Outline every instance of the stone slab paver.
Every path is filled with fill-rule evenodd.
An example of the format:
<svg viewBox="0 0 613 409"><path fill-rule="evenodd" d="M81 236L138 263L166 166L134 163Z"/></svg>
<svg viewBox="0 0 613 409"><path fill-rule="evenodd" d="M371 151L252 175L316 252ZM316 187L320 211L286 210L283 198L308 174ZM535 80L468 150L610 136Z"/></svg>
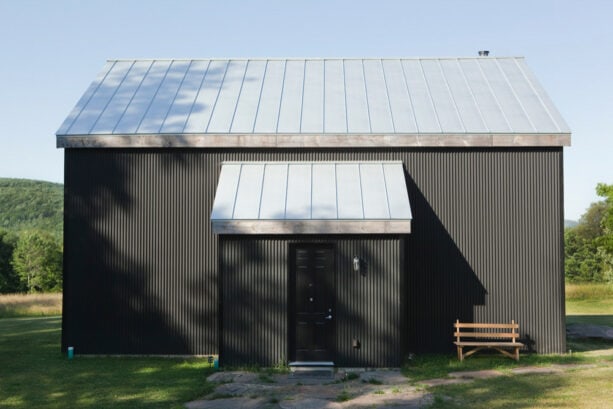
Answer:
<svg viewBox="0 0 613 409"><path fill-rule="evenodd" d="M287 401L283 401L279 403L279 407L283 409L342 409L343 407L340 403L318 398L307 398L305 399L298 399Z"/></svg>
<svg viewBox="0 0 613 409"><path fill-rule="evenodd" d="M217 383L237 382L244 383L252 383L258 381L258 374L253 372L233 371L223 371L221 372L217 372L211 375L207 379L207 381Z"/></svg>
<svg viewBox="0 0 613 409"><path fill-rule="evenodd" d="M228 399L200 400L190 402L184 405L188 409L260 409L266 407L270 407L270 399L258 398L253 399L249 398L230 398Z"/></svg>
<svg viewBox="0 0 613 409"><path fill-rule="evenodd" d="M398 370L382 370L380 371L368 371L360 373L360 379L365 382L370 382L374 380L386 385L397 385L404 384L408 383L408 379Z"/></svg>
<svg viewBox="0 0 613 409"><path fill-rule="evenodd" d="M238 382L236 383L225 383L220 385L215 389L215 393L222 395L243 396L249 396L266 394L267 395L272 393L270 392L278 392L279 386L271 384L265 384L243 383Z"/></svg>

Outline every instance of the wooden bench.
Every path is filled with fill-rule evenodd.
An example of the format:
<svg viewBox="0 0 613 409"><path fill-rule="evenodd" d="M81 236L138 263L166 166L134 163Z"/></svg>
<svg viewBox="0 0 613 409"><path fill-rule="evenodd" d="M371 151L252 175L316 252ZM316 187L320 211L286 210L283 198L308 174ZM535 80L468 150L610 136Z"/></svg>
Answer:
<svg viewBox="0 0 613 409"><path fill-rule="evenodd" d="M464 358L484 349L493 349L519 362L519 349L525 345L517 340L519 337L519 325L512 320L510 324L482 323L462 323L457 320L454 324L454 336L456 340L454 343L457 348L458 359L462 362ZM463 347L474 347L464 354ZM513 354L505 349L510 349L514 351ZM465 329L470 329L473 331L465 331ZM467 342L466 338L470 339Z"/></svg>

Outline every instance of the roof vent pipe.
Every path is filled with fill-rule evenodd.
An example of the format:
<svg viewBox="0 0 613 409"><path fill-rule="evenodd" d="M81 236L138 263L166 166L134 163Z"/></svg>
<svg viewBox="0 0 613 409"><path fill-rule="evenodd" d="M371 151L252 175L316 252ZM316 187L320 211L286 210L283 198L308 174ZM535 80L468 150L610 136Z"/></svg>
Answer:
<svg viewBox="0 0 613 409"><path fill-rule="evenodd" d="M482 51L478 51L478 55L481 56L487 56L489 55L489 51L487 50L480 50Z"/></svg>

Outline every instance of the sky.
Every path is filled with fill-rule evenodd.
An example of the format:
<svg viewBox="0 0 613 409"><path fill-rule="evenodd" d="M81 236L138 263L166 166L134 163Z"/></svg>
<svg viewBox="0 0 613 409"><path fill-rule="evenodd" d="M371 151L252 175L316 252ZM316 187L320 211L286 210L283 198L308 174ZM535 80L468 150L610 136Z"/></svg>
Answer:
<svg viewBox="0 0 613 409"><path fill-rule="evenodd" d="M594 189L598 182L613 183L613 0L515 0L511 1L473 0L393 1L389 0L217 1L56 0L50 1L0 0L0 177L27 178L63 182L63 150L55 148L55 132L107 59L120 58L295 57L408 57L475 56L478 50L488 50L494 56L523 56L572 129L572 146L564 149L565 194L565 219L578 220L590 203L598 200Z"/></svg>

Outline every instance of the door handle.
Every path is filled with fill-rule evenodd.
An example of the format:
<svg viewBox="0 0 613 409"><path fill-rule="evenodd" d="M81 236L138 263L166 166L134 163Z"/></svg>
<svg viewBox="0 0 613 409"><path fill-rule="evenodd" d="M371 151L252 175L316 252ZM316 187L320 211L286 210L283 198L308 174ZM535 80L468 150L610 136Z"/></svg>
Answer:
<svg viewBox="0 0 613 409"><path fill-rule="evenodd" d="M333 319L332 318L332 315L331 314L325 317L324 318L324 319L329 320Z"/></svg>

